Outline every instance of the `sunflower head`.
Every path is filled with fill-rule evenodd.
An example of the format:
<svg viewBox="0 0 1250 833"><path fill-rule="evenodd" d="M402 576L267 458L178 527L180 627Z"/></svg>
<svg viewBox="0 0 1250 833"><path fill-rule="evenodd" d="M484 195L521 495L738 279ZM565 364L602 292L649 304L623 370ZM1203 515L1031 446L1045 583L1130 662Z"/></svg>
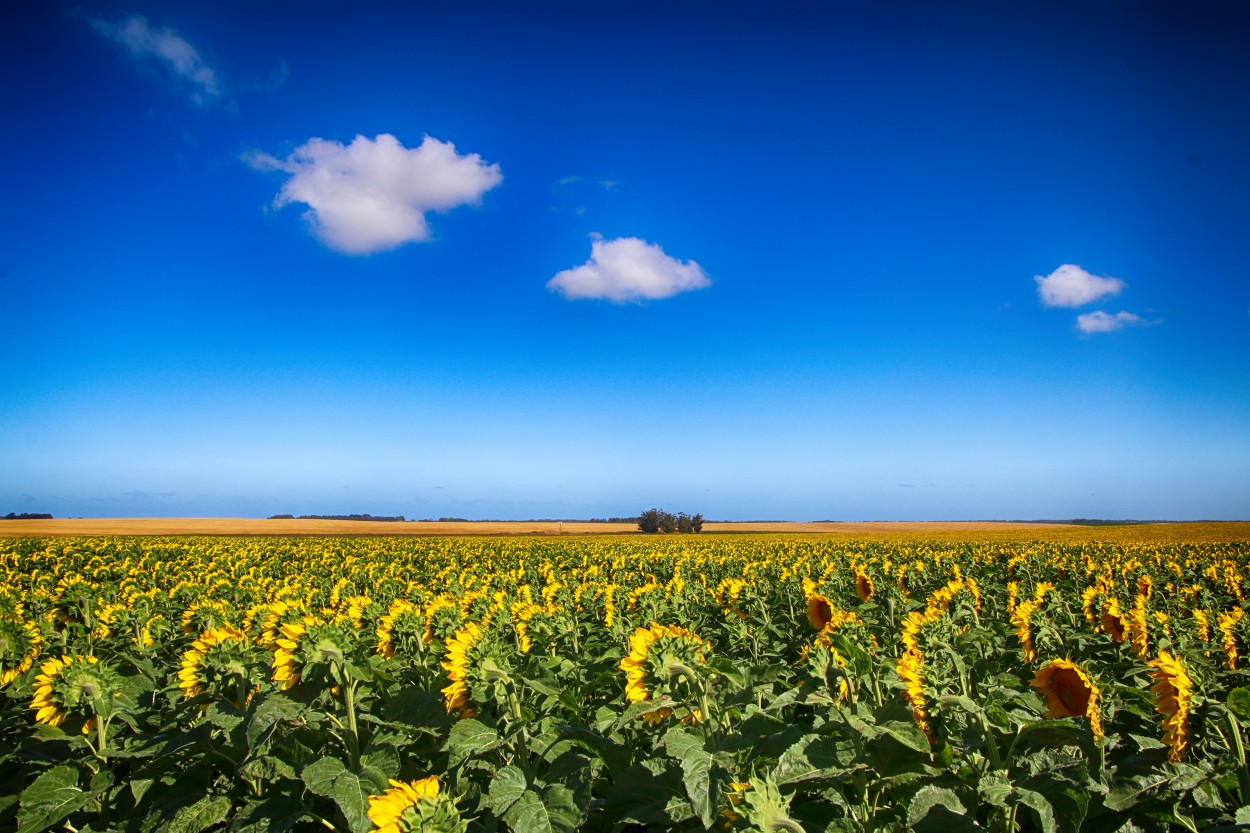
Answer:
<svg viewBox="0 0 1250 833"><path fill-rule="evenodd" d="M267 604L265 611L258 610L250 614L252 618L252 628L256 627L255 621L259 620L259 641L262 646L271 651L276 650L277 640L282 637L281 630L284 625L302 623L307 614L306 607L302 602L291 602L280 600Z"/></svg>
<svg viewBox="0 0 1250 833"><path fill-rule="evenodd" d="M743 591L747 586L747 582L741 578L729 577L722 580L715 590L714 595L718 604L726 615L730 615L745 619L749 615L739 607Z"/></svg>
<svg viewBox="0 0 1250 833"><path fill-rule="evenodd" d="M468 823L462 819L453 799L442 792L436 776L429 777L407 783L389 779L390 788L383 793L369 798L368 816L379 833L427 833L464 833Z"/></svg>
<svg viewBox="0 0 1250 833"><path fill-rule="evenodd" d="M1048 710L1047 717L1053 718L1074 717L1086 717L1096 738L1102 739L1101 715L1098 702L1100 691L1084 669L1067 659L1056 659L1046 663L1037 671L1031 684L1045 697Z"/></svg>
<svg viewBox="0 0 1250 833"><path fill-rule="evenodd" d="M348 625L326 623L314 617L303 617L301 622L281 625L275 644L273 658L273 680L286 690L303 681L321 688L331 688L343 682L344 667L351 658L356 644L356 631Z"/></svg>
<svg viewBox="0 0 1250 833"><path fill-rule="evenodd" d="M1147 664L1154 669L1150 675L1157 683L1150 689L1156 696L1156 710L1164 716L1164 742L1170 747L1169 760L1176 762L1181 760L1188 745L1189 723L1193 688L1193 684L1182 661L1166 651L1160 650L1157 658Z"/></svg>
<svg viewBox="0 0 1250 833"><path fill-rule="evenodd" d="M183 612L181 619L183 634L196 634L215 628L221 627L229 624L230 610L224 601L196 601Z"/></svg>
<svg viewBox="0 0 1250 833"><path fill-rule="evenodd" d="M912 710L913 718L917 725L931 741L935 738L929 722L929 714L926 704L924 686L924 671L923 656L919 651L910 649L905 651L896 666L896 671L904 686L904 695Z"/></svg>
<svg viewBox="0 0 1250 833"><path fill-rule="evenodd" d="M22 621L13 615L2 614L0 618L0 687L5 686L30 669L40 653L43 643L42 635L36 623Z"/></svg>
<svg viewBox="0 0 1250 833"><path fill-rule="evenodd" d="M1111 636L1114 641L1123 642L1127 636L1127 630L1126 623L1122 615L1118 600L1115 596L1108 596L1102 610L1099 621L1102 630Z"/></svg>
<svg viewBox="0 0 1250 833"><path fill-rule="evenodd" d="M376 631L377 641L377 653L387 659L417 656L423 651L425 644L423 636L426 624L425 619L415 604L403 598L396 598L391 604L386 614L381 617Z"/></svg>
<svg viewBox="0 0 1250 833"><path fill-rule="evenodd" d="M35 721L54 726L61 726L72 719L80 718L85 721L111 714L114 708L119 679L112 667L99 661L95 656L68 655L44 661L36 678L31 708L36 712Z"/></svg>
<svg viewBox="0 0 1250 833"><path fill-rule="evenodd" d="M855 572L856 590L857 594L861 601L867 601L874 595L875 587L873 580L867 573L858 570Z"/></svg>
<svg viewBox="0 0 1250 833"><path fill-rule="evenodd" d="M424 613L425 619L425 627L423 635L425 642L429 643L435 640L447 640L463 627L466 620L458 604L446 596L437 596L426 605Z"/></svg>
<svg viewBox="0 0 1250 833"><path fill-rule="evenodd" d="M448 713L459 712L460 717L470 717L477 714L475 703L498 700L512 682L505 656L508 652L504 641L495 638L489 630L489 622L481 623L470 621L445 642L446 650L441 664L449 683L442 689Z"/></svg>
<svg viewBox="0 0 1250 833"><path fill-rule="evenodd" d="M668 698L686 709L683 719L699 720L702 716L696 705L700 703L705 685L700 669L710 651L710 645L700 637L679 626L658 624L653 622L648 627L636 629L630 637L628 654L618 666L627 674L625 696L630 703Z"/></svg>
<svg viewBox="0 0 1250 833"><path fill-rule="evenodd" d="M806 597L806 611L809 622L818 631L823 630L832 620L834 613L834 607L828 598L823 595L813 592Z"/></svg>
<svg viewBox="0 0 1250 833"><path fill-rule="evenodd" d="M93 626L93 611L95 607L95 593L91 584L81 576L71 575L65 577L58 582L53 594L57 619L62 622L77 622Z"/></svg>
<svg viewBox="0 0 1250 833"><path fill-rule="evenodd" d="M244 633L228 625L204 631L183 655L178 684L188 699L202 694L232 703L240 709L264 676L263 650L252 644Z"/></svg>

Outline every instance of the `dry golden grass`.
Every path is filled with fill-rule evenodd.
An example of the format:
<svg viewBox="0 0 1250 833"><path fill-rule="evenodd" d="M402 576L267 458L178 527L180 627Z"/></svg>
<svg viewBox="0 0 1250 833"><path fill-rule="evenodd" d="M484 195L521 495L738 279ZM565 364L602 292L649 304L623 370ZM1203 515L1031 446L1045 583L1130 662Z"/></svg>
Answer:
<svg viewBox="0 0 1250 833"><path fill-rule="evenodd" d="M431 535L506 535L610 533L636 531L634 524L570 523L548 522L424 522L344 521L312 519L168 518L104 519L11 520L0 522L0 536L91 535L247 535L274 536Z"/></svg>
<svg viewBox="0 0 1250 833"><path fill-rule="evenodd" d="M547 535L638 534L635 525L625 523L529 522L414 522L341 521L309 519L168 518L0 520L0 536L74 536L179 535L336 536L387 535L422 536L449 535ZM998 522L750 522L746 523L705 523L704 533L750 533L821 534L825 536L987 540L1093 540L1152 543L1215 541L1250 541L1250 522L1236 522L1102 526Z"/></svg>

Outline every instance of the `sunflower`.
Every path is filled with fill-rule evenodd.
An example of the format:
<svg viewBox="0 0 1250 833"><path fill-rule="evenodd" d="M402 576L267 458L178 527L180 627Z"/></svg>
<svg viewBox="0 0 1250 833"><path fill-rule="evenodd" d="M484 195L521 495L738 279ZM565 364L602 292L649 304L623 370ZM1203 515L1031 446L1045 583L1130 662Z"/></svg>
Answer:
<svg viewBox="0 0 1250 833"><path fill-rule="evenodd" d="M517 645L521 653L527 654L531 651L533 643L529 633L529 624L531 620L545 612L545 608L538 606L529 601L520 601L511 606L510 617L513 622Z"/></svg>
<svg viewBox="0 0 1250 833"><path fill-rule="evenodd" d="M628 702L644 702L668 695L677 702L690 701L696 693L694 689L699 683L695 667L705 663L711 645L685 628L651 622L649 626L635 629L629 640L630 653L621 661L619 668L627 674L625 693ZM643 716L650 723L655 724L672 712L667 706ZM702 719L701 709L690 707L683 720L697 722Z"/></svg>
<svg viewBox="0 0 1250 833"><path fill-rule="evenodd" d="M272 665L272 679L280 684L282 689L289 689L301 681L330 685L341 682L339 675L347 660L354 632L350 627L326 623L317 618L305 616L301 622L284 624L279 629L279 637L275 643Z"/></svg>
<svg viewBox="0 0 1250 833"><path fill-rule="evenodd" d="M464 620L458 604L452 599L446 596L441 595L436 597L427 604L424 611L425 625L423 633L423 639L427 644L436 640L445 640L453 636L457 630L461 628Z"/></svg>
<svg viewBox="0 0 1250 833"><path fill-rule="evenodd" d="M369 801L368 817L381 833L402 833L412 828L404 820L405 811L416 807L423 802L433 803L438 797L440 788L437 776L430 776L424 779L407 783L389 779L392 788L377 796L370 796Z"/></svg>
<svg viewBox="0 0 1250 833"><path fill-rule="evenodd" d="M1045 696L1048 709L1047 718L1086 717L1096 738L1101 739L1103 734L1098 703L1099 689L1081 667L1066 659L1055 659L1044 664L1036 673L1031 684Z"/></svg>
<svg viewBox="0 0 1250 833"><path fill-rule="evenodd" d="M261 633L259 639L260 644L267 649L272 651L276 649L278 639L282 637L280 630L285 624L296 624L301 622L307 613L305 605L299 602L290 602L279 600L268 605L260 624Z"/></svg>
<svg viewBox="0 0 1250 833"><path fill-rule="evenodd" d="M714 593L718 605L726 615L732 615L745 619L748 615L738 607L742 591L748 585L742 578L727 577L720 582Z"/></svg>
<svg viewBox="0 0 1250 833"><path fill-rule="evenodd" d="M461 818L453 800L441 792L437 776L430 776L423 779L406 783L389 779L390 789L379 795L369 797L368 816L375 826L378 833L405 833L428 830L446 833L462 833L468 825Z"/></svg>
<svg viewBox="0 0 1250 833"><path fill-rule="evenodd" d="M915 610L907 613L902 622L901 638L905 651L920 652L919 641L921 628L925 625L935 621L940 615L940 611L932 610L924 612Z"/></svg>
<svg viewBox="0 0 1250 833"><path fill-rule="evenodd" d="M1036 653L1031 626L1031 617L1038 605L1035 600L1026 600L1018 605L1011 615L1011 622L1016 628L1016 634L1021 646L1022 658L1026 663L1031 662L1035 659Z"/></svg>
<svg viewBox="0 0 1250 833"><path fill-rule="evenodd" d="M209 600L194 603L182 614L181 623L184 634L193 634L228 624L229 614L229 609L225 602Z"/></svg>
<svg viewBox="0 0 1250 833"><path fill-rule="evenodd" d="M1149 653L1149 625L1147 616L1146 597L1139 594L1135 598L1133 607L1130 611L1127 622L1127 632L1135 651L1139 657L1144 659Z"/></svg>
<svg viewBox="0 0 1250 833"><path fill-rule="evenodd" d="M833 618L834 608L829 599L823 595L816 593L810 593L806 599L806 611L810 624L818 631L823 630Z"/></svg>
<svg viewBox="0 0 1250 833"><path fill-rule="evenodd" d="M100 663L95 656L67 655L47 660L40 667L40 674L36 677L34 694L30 708L36 711L35 721L52 726L61 726L73 716L94 720L97 704L112 693L112 678L111 669Z"/></svg>
<svg viewBox="0 0 1250 833"><path fill-rule="evenodd" d="M116 630L119 618L124 618L124 614L129 610L128 606L118 603L110 603L102 606L97 612L95 620L95 626L92 634L95 639L105 639L112 635Z"/></svg>
<svg viewBox="0 0 1250 833"><path fill-rule="evenodd" d="M344 617L358 630L364 628L364 616L366 612L373 604L373 600L368 596L358 594L346 598L341 604L342 610L335 619Z"/></svg>
<svg viewBox="0 0 1250 833"><path fill-rule="evenodd" d="M1083 613L1089 625L1094 632L1098 632L1099 628L1099 621L1096 611L1096 606L1097 598L1103 593L1099 585L1091 585L1082 592L1082 607Z"/></svg>
<svg viewBox="0 0 1250 833"><path fill-rule="evenodd" d="M201 634L183 655L178 684L187 699L206 693L225 694L239 709L249 699L256 682L253 677L258 676L256 668L259 664L252 655L258 648L253 647L245 633L227 625L207 630Z"/></svg>
<svg viewBox="0 0 1250 833"><path fill-rule="evenodd" d="M871 577L864 572L856 570L854 575L856 584L856 592L861 601L868 601L873 595L875 591L875 587Z"/></svg>
<svg viewBox="0 0 1250 833"><path fill-rule="evenodd" d="M1150 661L1148 665L1155 669L1150 675L1156 682L1150 690L1156 694L1156 710L1164 716L1164 741L1170 748L1168 760L1179 763L1188 744L1188 720L1191 706L1192 682L1179 657L1175 657L1162 649L1155 660Z"/></svg>
<svg viewBox="0 0 1250 833"><path fill-rule="evenodd" d="M1204 642L1210 642L1210 624L1208 615L1206 611L1201 609L1192 609L1192 618L1194 619L1197 636ZM1207 654L1209 657L1209 650Z"/></svg>
<svg viewBox="0 0 1250 833"><path fill-rule="evenodd" d="M376 631L377 639L377 653L387 659L392 659L402 650L404 654L419 652L426 641L423 636L426 620L416 605L402 597L392 601L387 613L380 618Z"/></svg>
<svg viewBox="0 0 1250 833"><path fill-rule="evenodd" d="M0 687L6 686L17 677L30 669L42 650L43 641L39 628L35 623L25 622L12 615L0 615Z"/></svg>
<svg viewBox="0 0 1250 833"><path fill-rule="evenodd" d="M1114 596L1106 596L1099 622L1103 631L1110 635L1115 642L1123 642L1127 635L1127 629L1120 608L1118 598Z"/></svg>
<svg viewBox="0 0 1250 833"><path fill-rule="evenodd" d="M1221 642L1225 655L1225 663L1228 670L1236 670L1239 657L1235 628L1245 614L1241 608L1235 608L1225 613L1221 613L1218 618L1218 627L1221 633Z"/></svg>
<svg viewBox="0 0 1250 833"><path fill-rule="evenodd" d="M470 654L482 639L484 632L482 626L475 622L470 621L446 642L446 651L442 667L446 671L449 683L442 691L447 712L459 711L462 717L471 717L475 713L470 706L469 691L467 680L471 669Z"/></svg>
<svg viewBox="0 0 1250 833"><path fill-rule="evenodd" d="M925 702L923 679L923 657L919 651L909 650L904 652L896 666L896 670L905 685L905 695L912 709L913 719L931 741L933 736L928 720L928 714Z"/></svg>

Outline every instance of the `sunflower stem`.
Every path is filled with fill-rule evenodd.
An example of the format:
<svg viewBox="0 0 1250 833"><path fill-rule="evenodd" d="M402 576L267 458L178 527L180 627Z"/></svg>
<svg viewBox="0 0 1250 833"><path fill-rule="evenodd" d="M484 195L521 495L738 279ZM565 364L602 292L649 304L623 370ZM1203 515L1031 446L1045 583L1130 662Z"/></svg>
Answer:
<svg viewBox="0 0 1250 833"><path fill-rule="evenodd" d="M352 679L343 687L345 708L347 719L346 738L352 771L356 771L359 767L359 759L360 751L355 702L356 679Z"/></svg>
<svg viewBox="0 0 1250 833"><path fill-rule="evenodd" d="M107 743L107 728L108 720L97 716L96 721L97 747L96 753L102 762L107 762L106 741Z"/></svg>
<svg viewBox="0 0 1250 833"><path fill-rule="evenodd" d="M979 720L984 736L989 758L994 769L999 770L1004 770L1003 761L997 743L993 735L992 729L984 713L985 712L979 712Z"/></svg>
<svg viewBox="0 0 1250 833"><path fill-rule="evenodd" d="M1250 771L1247 767L1246 755L1237 718L1231 712L1226 715L1234 750L1238 764L1237 774L1241 804L1243 807L1250 802Z"/></svg>

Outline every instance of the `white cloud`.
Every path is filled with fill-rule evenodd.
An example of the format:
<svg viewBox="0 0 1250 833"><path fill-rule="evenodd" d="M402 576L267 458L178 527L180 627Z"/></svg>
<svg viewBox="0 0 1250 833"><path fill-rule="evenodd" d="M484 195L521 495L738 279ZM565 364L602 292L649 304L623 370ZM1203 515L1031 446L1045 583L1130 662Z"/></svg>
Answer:
<svg viewBox="0 0 1250 833"><path fill-rule="evenodd" d="M1035 276L1039 294L1044 305L1050 307L1078 307L1108 295L1118 294L1126 285L1124 281L1113 277L1098 277L1087 272L1079 266L1064 264L1046 277Z"/></svg>
<svg viewBox="0 0 1250 833"><path fill-rule="evenodd" d="M313 137L283 160L259 152L244 156L247 163L258 170L279 170L291 175L273 202L277 208L296 202L310 206L304 215L316 236L332 249L349 254L363 254L395 248L406 243L429 240L430 232L424 213L476 203L484 193L503 181L498 163L486 165L478 154L458 155L453 144L426 136L418 148L405 148L392 134L379 134L374 140L359 135L348 145Z"/></svg>
<svg viewBox="0 0 1250 833"><path fill-rule="evenodd" d="M154 29L142 15L132 15L117 24L96 18L88 18L91 25L98 33L113 40L126 49L134 59L141 62L152 61L179 81L190 86L192 103L202 106L221 100L226 91L217 72L205 62L196 48L174 30L169 28Z"/></svg>
<svg viewBox="0 0 1250 833"><path fill-rule="evenodd" d="M1123 311L1113 315L1101 310L1077 316L1077 327L1082 333L1087 334L1112 332L1121 329L1127 325L1137 325L1145 323L1141 317L1131 312Z"/></svg>
<svg viewBox="0 0 1250 833"><path fill-rule="evenodd" d="M658 244L652 244L638 238L624 238L604 240L596 235L592 239L592 251L589 260L583 265L560 272L547 283L548 289L558 292L567 299L605 299L618 303L664 298L709 286L712 282L695 261L680 261L666 255Z"/></svg>

